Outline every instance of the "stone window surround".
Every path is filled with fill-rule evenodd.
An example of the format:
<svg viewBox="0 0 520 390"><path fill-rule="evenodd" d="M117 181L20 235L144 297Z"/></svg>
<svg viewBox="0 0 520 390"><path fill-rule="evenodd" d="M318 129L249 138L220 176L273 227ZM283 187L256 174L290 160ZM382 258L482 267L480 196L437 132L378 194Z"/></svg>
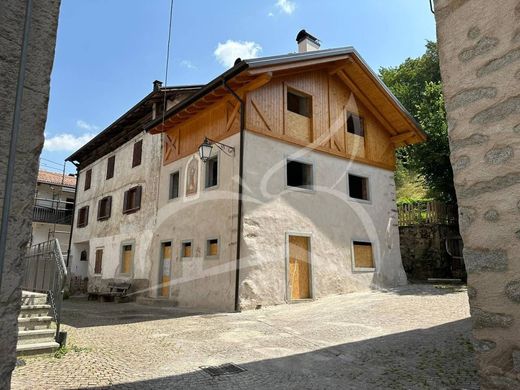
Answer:
<svg viewBox="0 0 520 390"><path fill-rule="evenodd" d="M355 273L372 273L376 271L377 259L374 243L368 239L364 239L352 238L351 241L350 245L351 249L351 259L352 271ZM374 266L373 268L356 267L355 259L354 254L354 242L357 242L370 243L372 248L372 255Z"/></svg>
<svg viewBox="0 0 520 390"><path fill-rule="evenodd" d="M133 277L134 267L134 263L135 251L136 241L132 239L128 240L125 240L121 241L120 245L119 266L119 270L118 275L121 276L131 278ZM132 260L130 270L130 272L126 273L121 272L122 268L123 254L123 247L128 245L132 245Z"/></svg>
<svg viewBox="0 0 520 390"><path fill-rule="evenodd" d="M219 259L221 250L221 241L219 237L217 236L211 236L206 239L205 251L203 252L205 253L204 258L210 260ZM215 255L209 255L208 253L209 245L209 241L211 240L217 240L217 254Z"/></svg>
<svg viewBox="0 0 520 390"><path fill-rule="evenodd" d="M180 254L179 255L181 260L188 260L193 258L194 256L194 246L192 238L187 240L181 240L180 250ZM187 257L184 256L184 244L187 244L188 242L191 246L191 256Z"/></svg>

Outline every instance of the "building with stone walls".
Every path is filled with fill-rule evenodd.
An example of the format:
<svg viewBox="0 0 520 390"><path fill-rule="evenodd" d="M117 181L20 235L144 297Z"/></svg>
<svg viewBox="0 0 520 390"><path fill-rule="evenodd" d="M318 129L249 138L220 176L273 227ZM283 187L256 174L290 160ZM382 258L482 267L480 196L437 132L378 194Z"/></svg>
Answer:
<svg viewBox="0 0 520 390"><path fill-rule="evenodd" d="M493 2L482 0L461 1L449 0L436 0L435 12L442 79L448 117L451 157L460 215L461 234L464 241L464 256L468 277L468 290L482 389L520 389L520 145L520 2L516 0Z"/></svg>

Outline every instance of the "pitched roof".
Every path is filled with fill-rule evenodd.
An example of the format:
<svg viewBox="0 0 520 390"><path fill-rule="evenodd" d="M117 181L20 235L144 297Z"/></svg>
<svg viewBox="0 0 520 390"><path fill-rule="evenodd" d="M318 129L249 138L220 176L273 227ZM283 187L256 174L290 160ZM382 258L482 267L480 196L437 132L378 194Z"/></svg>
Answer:
<svg viewBox="0 0 520 390"><path fill-rule="evenodd" d="M62 185L66 187L70 187L74 188L76 184L76 177L66 175L64 176L60 173L52 172L41 170L39 170L38 174L37 183L43 183L57 185Z"/></svg>

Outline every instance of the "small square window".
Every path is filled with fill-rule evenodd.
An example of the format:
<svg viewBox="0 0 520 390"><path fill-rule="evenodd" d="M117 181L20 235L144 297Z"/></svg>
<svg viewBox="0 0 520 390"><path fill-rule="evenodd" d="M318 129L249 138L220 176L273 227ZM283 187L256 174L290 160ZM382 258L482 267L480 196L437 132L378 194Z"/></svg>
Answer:
<svg viewBox="0 0 520 390"><path fill-rule="evenodd" d="M307 117L312 117L312 100L310 96L298 93L291 91L287 91L287 110Z"/></svg>
<svg viewBox="0 0 520 390"><path fill-rule="evenodd" d="M115 156L110 156L107 161L107 165L106 180L110 179L114 176L115 160Z"/></svg>
<svg viewBox="0 0 520 390"><path fill-rule="evenodd" d="M86 190L90 189L91 185L91 182L92 170L90 169L86 171L85 176L84 186L84 190Z"/></svg>
<svg viewBox="0 0 520 390"><path fill-rule="evenodd" d="M313 183L313 174L312 165L300 162L299 161L287 160L286 169L287 181L287 185L292 187L296 187L306 189L312 189Z"/></svg>
<svg viewBox="0 0 520 390"><path fill-rule="evenodd" d="M206 249L206 257L218 257L219 253L219 240L217 239L209 239L207 240Z"/></svg>
<svg viewBox="0 0 520 390"><path fill-rule="evenodd" d="M179 173L178 171L171 174L170 175L169 197L169 199L174 199L179 197L179 184L180 180L179 179Z"/></svg>
<svg viewBox="0 0 520 390"><path fill-rule="evenodd" d="M108 196L103 198L98 202L98 212L97 219L100 220L105 220L110 218L111 214L111 209L112 197Z"/></svg>
<svg viewBox="0 0 520 390"><path fill-rule="evenodd" d="M77 227L79 228L84 227L88 225L88 218L89 210L89 206L84 206L78 210L78 216Z"/></svg>
<svg viewBox="0 0 520 390"><path fill-rule="evenodd" d="M181 247L181 257L184 258L191 258L192 256L192 242L190 241L183 241Z"/></svg>
<svg viewBox="0 0 520 390"><path fill-rule="evenodd" d="M368 178L350 174L348 175L349 197L362 200L369 200Z"/></svg>
<svg viewBox="0 0 520 390"><path fill-rule="evenodd" d="M353 252L354 268L359 269L373 269L375 268L374 264L372 244L370 242L354 241L353 244Z"/></svg>
<svg viewBox="0 0 520 390"><path fill-rule="evenodd" d="M132 270L133 262L133 245L131 244L125 244L122 246L121 267L121 274L130 274Z"/></svg>
<svg viewBox="0 0 520 390"><path fill-rule="evenodd" d="M363 118L359 116L349 112L347 115L347 132L356 135L363 137L364 137L364 122Z"/></svg>
<svg viewBox="0 0 520 390"><path fill-rule="evenodd" d="M206 188L210 188L218 185L218 156L216 155L207 160L207 161L205 165L206 169L206 177L205 186Z"/></svg>

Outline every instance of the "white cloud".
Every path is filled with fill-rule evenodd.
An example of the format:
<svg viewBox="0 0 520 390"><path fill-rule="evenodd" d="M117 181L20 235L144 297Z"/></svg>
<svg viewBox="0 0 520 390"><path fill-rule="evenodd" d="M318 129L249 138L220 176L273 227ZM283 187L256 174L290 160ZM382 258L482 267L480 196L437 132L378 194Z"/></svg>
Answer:
<svg viewBox="0 0 520 390"><path fill-rule="evenodd" d="M45 135L44 149L48 151L75 151L81 147L97 135L93 133L86 133L82 135L78 136L71 134L65 133L61 133L52 137L47 137L46 133Z"/></svg>
<svg viewBox="0 0 520 390"><path fill-rule="evenodd" d="M269 12L268 15L269 17L273 17L274 16L273 12Z"/></svg>
<svg viewBox="0 0 520 390"><path fill-rule="evenodd" d="M218 43L218 45L214 52L215 57L219 63L226 67L231 67L234 63L237 58L248 59L257 57L261 53L262 47L258 43L250 41L238 41L228 40L224 43Z"/></svg>
<svg viewBox="0 0 520 390"><path fill-rule="evenodd" d="M197 68L191 61L187 60L182 60L180 63L181 66L184 67L188 69L197 69Z"/></svg>
<svg viewBox="0 0 520 390"><path fill-rule="evenodd" d="M76 126L81 129L89 131L98 131L99 129L99 127L95 125L91 124L88 123L82 120L77 120L76 122Z"/></svg>
<svg viewBox="0 0 520 390"><path fill-rule="evenodd" d="M277 0L275 5L283 12L287 14L291 14L295 11L296 6L295 2L290 0Z"/></svg>

